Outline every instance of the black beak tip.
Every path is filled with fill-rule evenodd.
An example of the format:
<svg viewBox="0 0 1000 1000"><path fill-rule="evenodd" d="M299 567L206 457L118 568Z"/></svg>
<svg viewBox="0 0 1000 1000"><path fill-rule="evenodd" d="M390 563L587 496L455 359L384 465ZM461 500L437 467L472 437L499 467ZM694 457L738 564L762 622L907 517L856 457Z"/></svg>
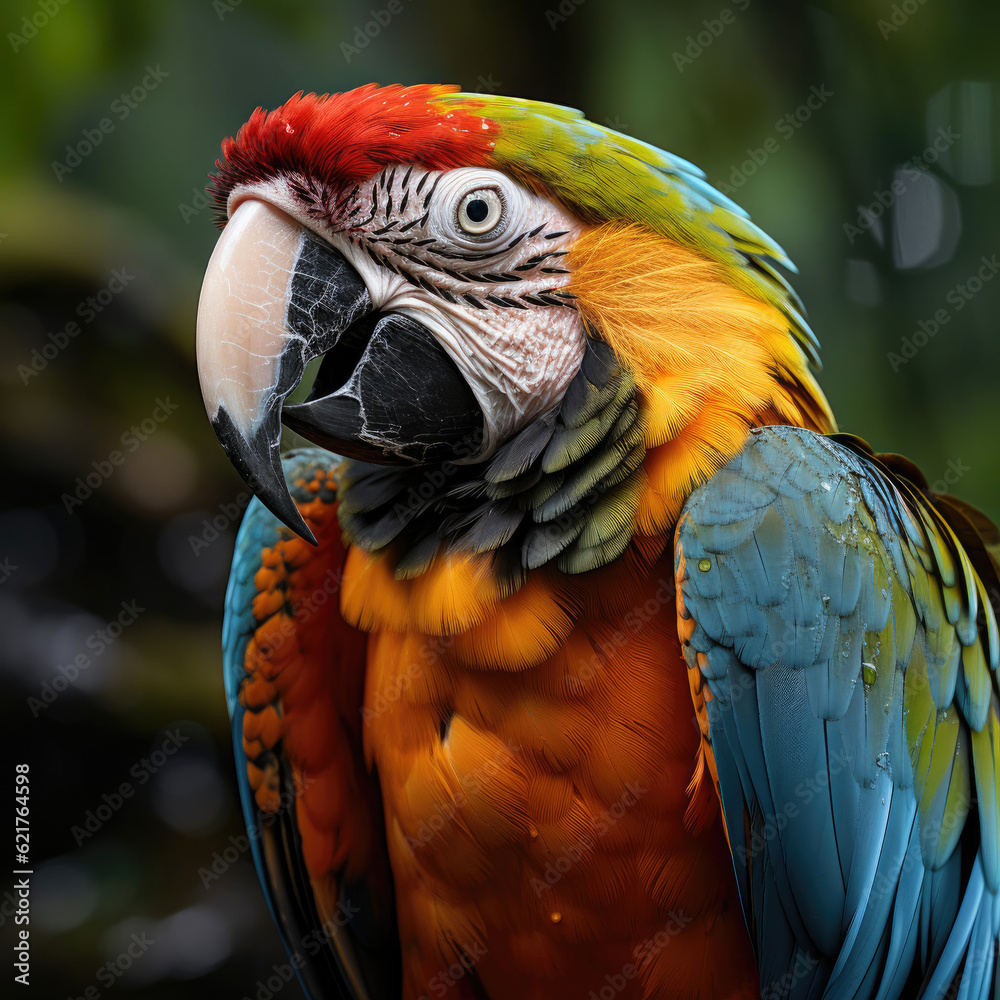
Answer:
<svg viewBox="0 0 1000 1000"><path fill-rule="evenodd" d="M255 489L255 494L268 509L292 531L313 546L318 546L318 541L289 495L286 490L283 497L276 497L267 494L263 491Z"/></svg>
<svg viewBox="0 0 1000 1000"><path fill-rule="evenodd" d="M286 486L280 460L280 424L277 419L267 420L249 440L238 431L225 408L221 406L211 423L224 450L237 471L261 503L285 525L310 544L318 546L317 540L298 509ZM273 422L275 427L267 426Z"/></svg>

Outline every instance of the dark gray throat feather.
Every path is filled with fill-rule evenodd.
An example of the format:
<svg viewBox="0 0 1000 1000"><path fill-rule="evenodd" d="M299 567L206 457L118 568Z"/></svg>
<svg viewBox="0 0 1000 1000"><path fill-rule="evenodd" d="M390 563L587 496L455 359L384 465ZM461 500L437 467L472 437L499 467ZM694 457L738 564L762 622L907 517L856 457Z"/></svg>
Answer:
<svg viewBox="0 0 1000 1000"><path fill-rule="evenodd" d="M461 466L451 462L400 469L348 460L340 484L339 519L347 542L369 551L392 553L397 578L412 579L428 568L436 556L449 552L492 553L495 572L513 586L521 584L529 571L554 561L561 572L577 574L605 566L624 552L632 537L641 488L644 436L634 378L604 341L590 337L581 366L559 405L537 418L482 463ZM475 454L482 442L469 440L466 454Z"/></svg>

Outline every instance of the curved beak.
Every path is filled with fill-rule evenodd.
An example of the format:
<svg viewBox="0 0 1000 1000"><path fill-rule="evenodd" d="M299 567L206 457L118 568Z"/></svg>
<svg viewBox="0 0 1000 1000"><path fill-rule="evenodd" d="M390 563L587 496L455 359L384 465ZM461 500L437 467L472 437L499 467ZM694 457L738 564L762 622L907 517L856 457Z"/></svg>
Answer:
<svg viewBox="0 0 1000 1000"><path fill-rule="evenodd" d="M320 247L294 219L263 201L251 199L240 204L222 233L210 260L200 295L197 323L197 363L203 399L215 433L236 469L265 506L303 538L316 542L285 487L280 461L281 409L285 399L298 386L308 362L334 345L342 332L373 307L367 288L355 270L332 249L324 256L321 279L328 285L314 299L314 315L324 305L322 330L296 330L287 322L292 285L311 281L304 266Z"/></svg>
<svg viewBox="0 0 1000 1000"><path fill-rule="evenodd" d="M237 206L210 259L200 298L197 323L197 361L203 399L214 430L235 468L266 507L303 538L316 542L285 486L280 459L281 422L323 447L349 457L387 464L406 464L478 454L483 444L483 414L470 388L437 339L418 322L402 314L373 315L375 306L363 279L342 254L273 205L250 198ZM288 396L298 386L309 360L326 354L308 402L282 410Z"/></svg>

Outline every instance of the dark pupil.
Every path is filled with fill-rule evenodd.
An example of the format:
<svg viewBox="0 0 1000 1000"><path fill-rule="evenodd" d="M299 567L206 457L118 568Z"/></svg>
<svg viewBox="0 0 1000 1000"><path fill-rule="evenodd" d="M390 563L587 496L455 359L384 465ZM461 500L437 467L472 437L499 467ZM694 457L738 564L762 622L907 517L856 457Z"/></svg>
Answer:
<svg viewBox="0 0 1000 1000"><path fill-rule="evenodd" d="M489 206L485 200L481 199L473 199L467 205L466 210L468 218L475 223L481 223L486 219L489 213Z"/></svg>

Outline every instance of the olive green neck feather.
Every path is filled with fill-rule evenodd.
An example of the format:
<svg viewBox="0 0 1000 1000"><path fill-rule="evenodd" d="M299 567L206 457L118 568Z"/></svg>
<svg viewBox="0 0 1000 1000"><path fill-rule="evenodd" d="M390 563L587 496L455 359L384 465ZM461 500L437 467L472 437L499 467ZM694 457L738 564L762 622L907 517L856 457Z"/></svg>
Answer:
<svg viewBox="0 0 1000 1000"><path fill-rule="evenodd" d="M627 548L632 536L641 487L641 469L645 448L635 381L604 342L590 338L581 368L558 406L533 421L485 462L474 465L438 464L403 470L348 460L341 480L339 515L346 541L369 551L391 550L397 578L410 579L425 571L436 556L449 552L492 553L496 573L516 587L529 571L554 561L564 573L578 574L607 565Z"/></svg>

